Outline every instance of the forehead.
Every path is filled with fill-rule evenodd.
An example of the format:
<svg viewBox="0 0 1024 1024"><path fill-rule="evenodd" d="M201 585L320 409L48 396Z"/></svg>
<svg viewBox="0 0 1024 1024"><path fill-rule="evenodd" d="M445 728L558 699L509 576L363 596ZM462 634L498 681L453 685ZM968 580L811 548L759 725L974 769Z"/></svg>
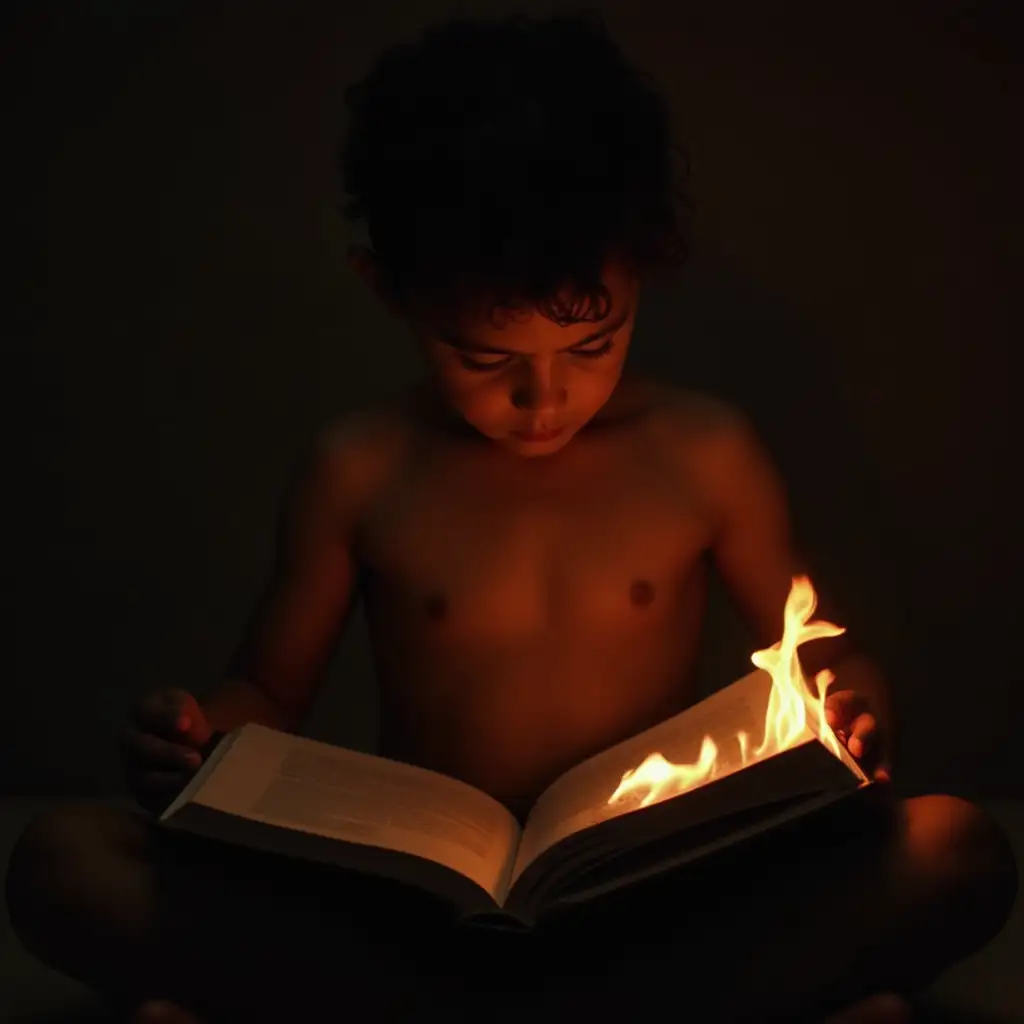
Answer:
<svg viewBox="0 0 1024 1024"><path fill-rule="evenodd" d="M611 266L602 274L602 283L607 291L607 301L593 301L583 298L576 298L567 290L559 295L567 310L573 310L573 323L560 322L550 312L530 308L516 309L501 308L481 297L449 307L437 306L422 309L420 318L423 326L431 333L453 340L460 340L485 346L492 345L508 350L544 348L546 342L559 347L570 345L622 319L623 314L631 311L635 301L636 283L632 274Z"/></svg>

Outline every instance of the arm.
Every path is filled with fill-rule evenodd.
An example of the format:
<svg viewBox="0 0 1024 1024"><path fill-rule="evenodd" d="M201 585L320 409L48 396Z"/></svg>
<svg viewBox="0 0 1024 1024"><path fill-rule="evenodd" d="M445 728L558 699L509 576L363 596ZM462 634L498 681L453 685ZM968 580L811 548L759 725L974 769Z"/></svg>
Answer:
<svg viewBox="0 0 1024 1024"><path fill-rule="evenodd" d="M331 653L354 605L356 576L352 554L352 538L358 514L377 465L366 441L364 424L354 420L328 431L313 445L290 484L279 521L274 567L270 580L251 617L242 641L231 661L227 679L200 702L208 722L216 732L227 731L244 722L254 721L285 731L294 731L312 702Z"/></svg>
<svg viewBox="0 0 1024 1024"><path fill-rule="evenodd" d="M785 491L770 460L747 424L732 411L718 408L695 446L694 466L713 519L712 550L717 567L728 590L755 637L758 647L769 647L782 637L783 611L793 576L807 571L793 546ZM890 749L893 738L892 708L888 687L879 669L857 648L849 633L839 637L813 640L800 648L800 660L808 679L826 666L836 674L829 694L851 691L862 698ZM819 605L815 617L843 624L842 616L819 591Z"/></svg>

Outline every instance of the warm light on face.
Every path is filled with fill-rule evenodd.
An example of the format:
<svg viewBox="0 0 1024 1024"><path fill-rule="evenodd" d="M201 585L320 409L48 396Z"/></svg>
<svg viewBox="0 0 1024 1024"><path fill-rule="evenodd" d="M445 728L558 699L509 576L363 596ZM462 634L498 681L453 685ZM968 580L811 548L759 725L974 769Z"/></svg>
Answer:
<svg viewBox="0 0 1024 1024"><path fill-rule="evenodd" d="M455 322L434 322L418 330L430 370L445 400L471 425L485 436L522 456L548 455L562 448L609 400L619 381L631 339L636 307L637 287L624 273L608 272L605 281L612 302L607 316L599 321L584 321L563 327L536 311L518 313L496 323L484 314L464 315Z"/></svg>

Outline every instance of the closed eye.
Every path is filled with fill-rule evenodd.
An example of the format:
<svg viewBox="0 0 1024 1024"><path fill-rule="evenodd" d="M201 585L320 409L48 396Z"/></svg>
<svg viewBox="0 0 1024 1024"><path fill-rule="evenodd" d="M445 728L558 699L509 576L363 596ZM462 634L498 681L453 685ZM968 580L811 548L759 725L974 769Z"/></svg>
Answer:
<svg viewBox="0 0 1024 1024"><path fill-rule="evenodd" d="M460 352L459 357L461 364L467 369L479 372L497 371L506 367L512 362L513 356L497 356L487 359L473 358L464 353ZM614 339L610 337L596 347L569 350L569 354L586 359L595 359L608 355L614 347Z"/></svg>
<svg viewBox="0 0 1024 1024"><path fill-rule="evenodd" d="M614 339L609 337L596 348L583 348L572 350L571 354L585 358L598 358L609 354L614 346Z"/></svg>

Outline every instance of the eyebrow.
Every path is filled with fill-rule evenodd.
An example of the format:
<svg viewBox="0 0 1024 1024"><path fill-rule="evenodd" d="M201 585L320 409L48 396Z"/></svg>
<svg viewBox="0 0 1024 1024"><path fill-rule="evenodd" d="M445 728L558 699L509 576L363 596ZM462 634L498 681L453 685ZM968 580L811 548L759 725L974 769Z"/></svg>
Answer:
<svg viewBox="0 0 1024 1024"><path fill-rule="evenodd" d="M441 331L438 336L441 340L450 345L461 350L488 354L503 355L521 355L522 353L480 344L461 337L457 334ZM612 334L623 326L630 316L631 308L627 305L614 320L587 336L564 349L558 351L565 352L574 350Z"/></svg>

